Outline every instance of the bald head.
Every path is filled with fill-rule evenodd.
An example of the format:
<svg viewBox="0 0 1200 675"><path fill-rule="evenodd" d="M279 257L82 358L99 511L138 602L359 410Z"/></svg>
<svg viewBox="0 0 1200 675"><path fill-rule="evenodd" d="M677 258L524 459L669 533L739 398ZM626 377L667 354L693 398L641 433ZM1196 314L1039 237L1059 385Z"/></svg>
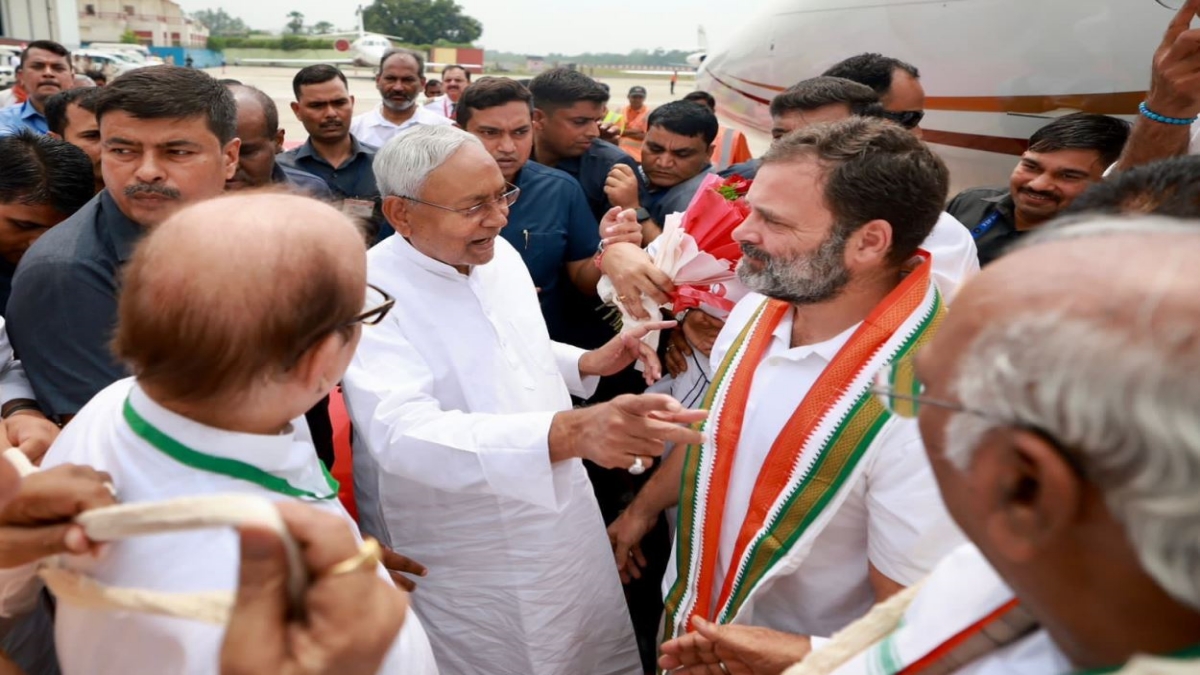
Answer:
<svg viewBox="0 0 1200 675"><path fill-rule="evenodd" d="M237 135L241 142L238 161L238 168L233 178L226 181L226 190L238 190L262 187L271 184L275 165L275 155L283 149L284 132L279 128L277 109L272 99L260 90L251 86L236 84L227 86L234 98L237 109Z"/></svg>
<svg viewBox="0 0 1200 675"><path fill-rule="evenodd" d="M1200 423L1193 406L1200 397L1200 285L1191 264L1200 254L1200 228L1191 221L1145 217L1093 221L1047 232L988 267L962 289L941 329L917 360L929 400L952 402L966 412L952 413L944 405L921 406L921 430L948 507L963 528L1018 593L1039 594L1069 582L1071 563L1084 549L1106 549L1111 570L1136 569L1178 602L1200 610L1200 498L1195 483L1200 473ZM1020 532L1008 526L1017 522L1039 524ZM1107 580L1127 587L1137 580L1132 578ZM1121 567L1125 553L1132 564Z"/></svg>
<svg viewBox="0 0 1200 675"><path fill-rule="evenodd" d="M144 239L125 269L114 350L143 382L171 397L201 401L231 395L258 381L282 377L322 341L335 335L362 309L366 284L365 251L360 233L349 219L325 203L294 195L257 193L219 198L188 207L173 216Z"/></svg>

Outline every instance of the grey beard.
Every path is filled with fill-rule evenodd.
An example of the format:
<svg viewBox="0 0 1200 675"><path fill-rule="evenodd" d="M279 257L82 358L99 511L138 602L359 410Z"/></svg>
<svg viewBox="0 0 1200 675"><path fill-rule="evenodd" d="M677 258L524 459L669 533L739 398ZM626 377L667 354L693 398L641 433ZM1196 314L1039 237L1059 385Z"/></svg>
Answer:
<svg viewBox="0 0 1200 675"><path fill-rule="evenodd" d="M397 112L403 112L409 110L414 107L416 103L415 99L405 99L403 103L399 103L391 99L384 98L381 103L390 110Z"/></svg>
<svg viewBox="0 0 1200 675"><path fill-rule="evenodd" d="M741 260L738 265L737 273L740 280L753 291L769 297L800 305L816 304L833 298L839 294L850 281L850 272L845 266L844 257L846 238L836 230L827 238L815 252L786 259L773 257L750 244L742 244L744 256L766 263L759 271L753 271Z"/></svg>

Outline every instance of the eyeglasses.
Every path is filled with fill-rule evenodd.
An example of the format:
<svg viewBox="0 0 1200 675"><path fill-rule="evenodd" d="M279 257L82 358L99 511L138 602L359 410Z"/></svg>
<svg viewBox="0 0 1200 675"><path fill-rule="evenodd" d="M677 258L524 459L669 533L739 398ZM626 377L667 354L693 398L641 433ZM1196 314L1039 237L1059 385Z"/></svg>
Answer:
<svg viewBox="0 0 1200 675"><path fill-rule="evenodd" d="M362 311L344 322L326 327L311 334L310 338L299 342L303 347L296 351L288 361L284 370L291 370L305 353L327 336L338 331L343 331L359 324L366 325L378 325L395 305L395 299L377 286L367 284Z"/></svg>
<svg viewBox="0 0 1200 675"><path fill-rule="evenodd" d="M486 208L490 206L505 211L516 202L520 194L520 189L510 183L505 183L507 190L499 196L471 207L460 209L432 203L408 196L399 196L403 199L451 212L470 218L480 217Z"/></svg>
<svg viewBox="0 0 1200 675"><path fill-rule="evenodd" d="M881 116L898 124L907 129L914 129L920 125L925 115L925 111L915 110L908 111L880 111Z"/></svg>
<svg viewBox="0 0 1200 675"><path fill-rule="evenodd" d="M1037 426L1017 421L1000 419L994 415L970 408L958 403L941 400L924 396L925 385L916 377L913 354L908 354L887 365L876 374L871 391L887 411L903 419L916 419L923 404L983 418L1003 426L1018 428L1034 434L1053 447L1078 476L1086 477L1087 473L1082 461L1076 454L1070 451L1046 431Z"/></svg>
<svg viewBox="0 0 1200 675"><path fill-rule="evenodd" d="M349 327L357 324L370 325L378 325L395 305L395 299L376 286L368 283L363 311L346 322L342 327Z"/></svg>

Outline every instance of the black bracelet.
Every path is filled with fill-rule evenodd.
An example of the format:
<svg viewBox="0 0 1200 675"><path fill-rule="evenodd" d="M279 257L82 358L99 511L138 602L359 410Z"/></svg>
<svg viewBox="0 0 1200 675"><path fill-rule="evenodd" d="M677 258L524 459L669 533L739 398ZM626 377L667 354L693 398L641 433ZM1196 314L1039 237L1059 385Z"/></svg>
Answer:
<svg viewBox="0 0 1200 675"><path fill-rule="evenodd" d="M28 410L33 410L39 413L43 412L35 402L29 401L27 402L18 403L3 411L3 419L6 419L18 412Z"/></svg>

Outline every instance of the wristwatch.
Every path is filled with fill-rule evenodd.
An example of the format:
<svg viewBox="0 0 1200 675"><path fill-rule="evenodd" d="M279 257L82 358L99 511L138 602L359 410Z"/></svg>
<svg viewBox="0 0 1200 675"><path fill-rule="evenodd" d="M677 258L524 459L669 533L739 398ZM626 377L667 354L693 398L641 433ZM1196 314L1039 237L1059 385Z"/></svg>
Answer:
<svg viewBox="0 0 1200 675"><path fill-rule="evenodd" d="M638 207L635 212L635 216L636 220L640 223L647 220L651 220L651 214L644 207Z"/></svg>

